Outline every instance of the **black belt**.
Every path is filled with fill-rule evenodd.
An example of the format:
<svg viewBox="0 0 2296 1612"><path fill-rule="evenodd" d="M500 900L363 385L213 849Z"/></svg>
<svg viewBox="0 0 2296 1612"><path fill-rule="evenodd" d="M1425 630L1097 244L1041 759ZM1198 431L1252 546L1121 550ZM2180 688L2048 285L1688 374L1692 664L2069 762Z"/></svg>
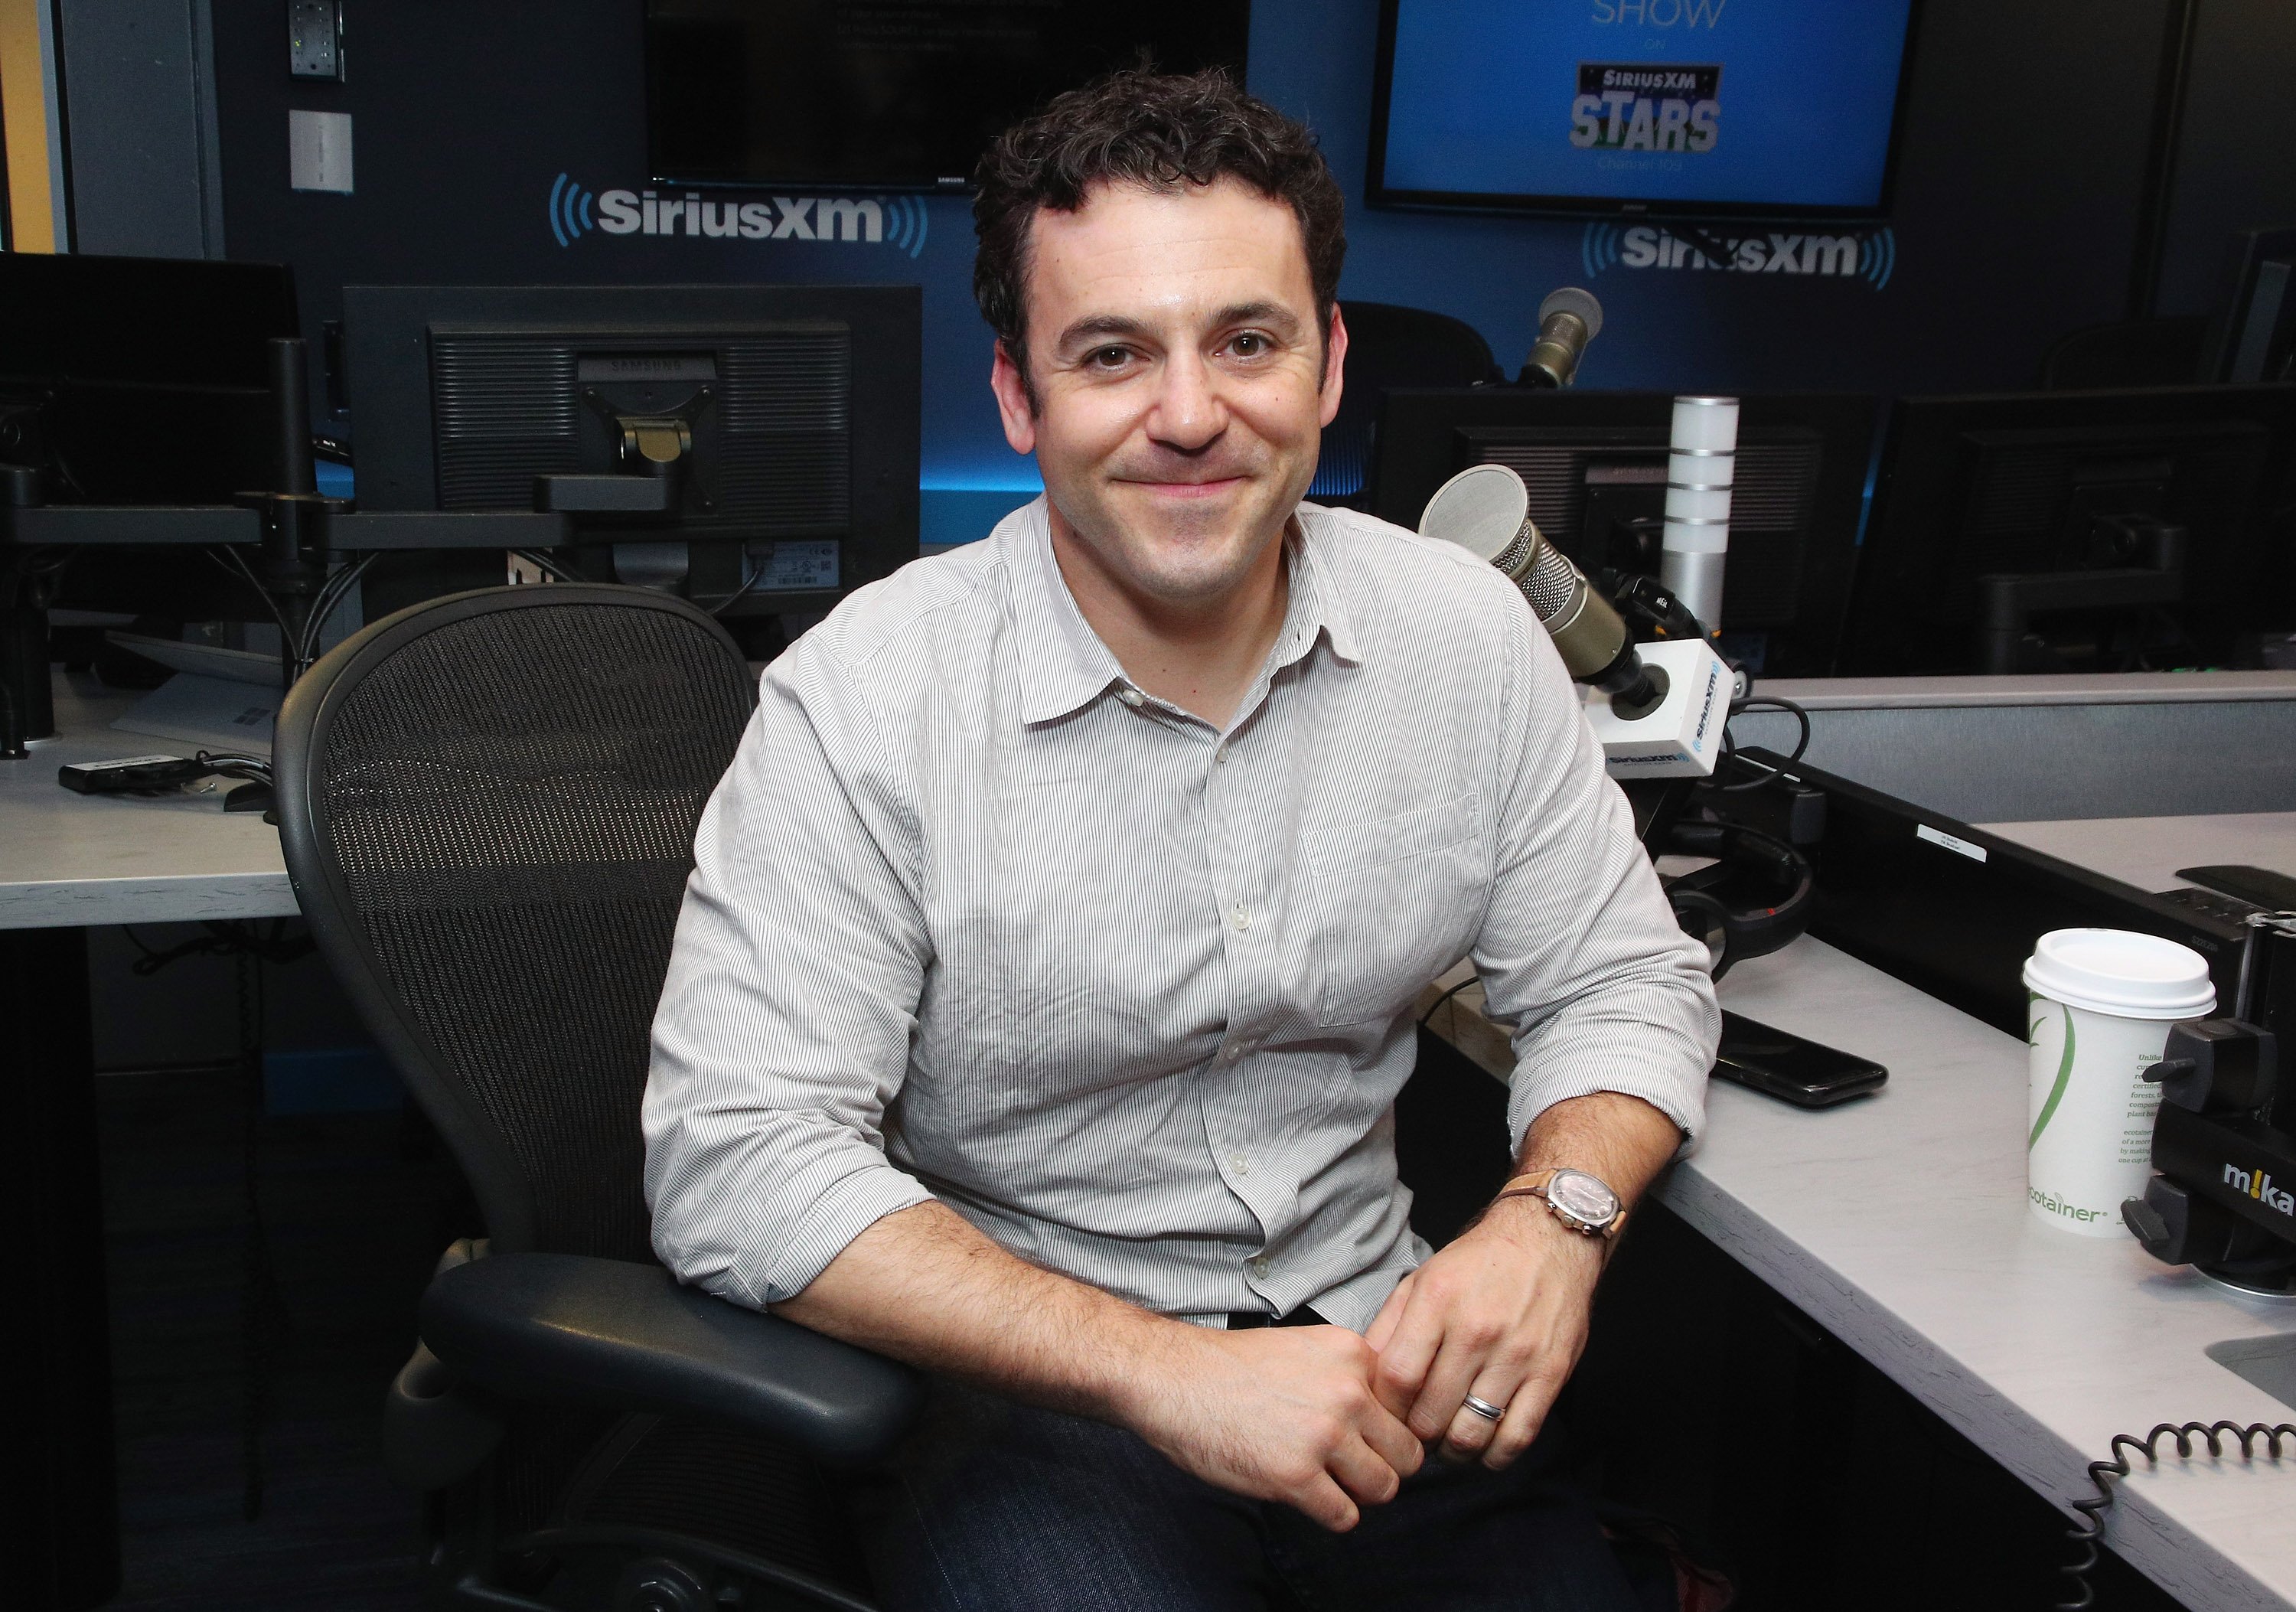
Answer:
<svg viewBox="0 0 2296 1612"><path fill-rule="evenodd" d="M1239 1330L1265 1328L1324 1325L1329 1323L1310 1307L1303 1305L1285 1315L1278 1316L1264 1312L1232 1312L1227 1318L1228 1330Z"/></svg>

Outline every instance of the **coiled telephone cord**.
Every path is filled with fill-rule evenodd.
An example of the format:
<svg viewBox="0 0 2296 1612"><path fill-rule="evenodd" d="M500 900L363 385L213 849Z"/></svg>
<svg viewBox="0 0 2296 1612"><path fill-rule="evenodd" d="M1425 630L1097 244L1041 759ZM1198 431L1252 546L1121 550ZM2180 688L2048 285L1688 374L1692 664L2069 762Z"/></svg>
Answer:
<svg viewBox="0 0 2296 1612"><path fill-rule="evenodd" d="M2204 1441L2210 1457L2222 1457L2226 1438L2236 1440L2242 1458L2254 1460L2260 1441L2271 1460L2282 1458L2284 1439L2296 1452L2296 1425L2217 1423L2159 1424L2143 1439L2127 1433L2114 1436L2108 1459L2090 1462L2087 1471L2096 1494L2070 1502L2081 1519L2066 1534L2081 1550L2080 1559L2062 1569L2070 1581L2070 1598L2057 1603L2057 1612L2082 1612L2094 1605L2094 1595L2087 1575L2096 1566L2106 1512L2115 1501L2112 1479L2127 1477L2133 1468L2128 1452L2141 1452L2149 1463L2158 1463L2160 1440L2173 1436L2179 1459L2190 1459L2195 1438Z"/></svg>

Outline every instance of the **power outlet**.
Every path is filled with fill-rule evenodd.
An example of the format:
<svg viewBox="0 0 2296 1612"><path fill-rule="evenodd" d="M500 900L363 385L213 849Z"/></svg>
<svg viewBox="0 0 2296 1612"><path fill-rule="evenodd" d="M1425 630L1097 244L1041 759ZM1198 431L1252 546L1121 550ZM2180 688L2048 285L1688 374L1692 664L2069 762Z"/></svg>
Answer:
<svg viewBox="0 0 2296 1612"><path fill-rule="evenodd" d="M341 81L344 78L343 25L341 0L290 0L291 77Z"/></svg>

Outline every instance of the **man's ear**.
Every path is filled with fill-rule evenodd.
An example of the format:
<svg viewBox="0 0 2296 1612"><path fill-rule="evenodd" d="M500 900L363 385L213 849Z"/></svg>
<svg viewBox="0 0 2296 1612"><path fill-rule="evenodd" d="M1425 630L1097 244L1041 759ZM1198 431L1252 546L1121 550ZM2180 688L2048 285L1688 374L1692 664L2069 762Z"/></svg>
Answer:
<svg viewBox="0 0 2296 1612"><path fill-rule="evenodd" d="M1319 393L1321 425L1329 426L1339 410L1343 388L1343 364L1348 344L1347 333L1340 306L1335 300L1332 307L1326 341L1324 370Z"/></svg>
<svg viewBox="0 0 2296 1612"><path fill-rule="evenodd" d="M1033 452L1036 434L1036 415L1025 378L1002 339L995 344L990 380L1007 442L1017 454L1027 455Z"/></svg>

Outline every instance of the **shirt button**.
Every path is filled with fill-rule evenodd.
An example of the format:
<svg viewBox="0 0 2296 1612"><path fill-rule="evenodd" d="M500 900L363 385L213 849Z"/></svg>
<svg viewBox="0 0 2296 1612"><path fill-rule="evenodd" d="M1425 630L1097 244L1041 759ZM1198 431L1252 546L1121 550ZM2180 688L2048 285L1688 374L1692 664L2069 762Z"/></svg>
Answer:
<svg viewBox="0 0 2296 1612"><path fill-rule="evenodd" d="M1223 1062L1232 1065L1241 1059L1244 1052L1243 1047L1239 1043L1230 1043L1222 1049L1220 1056Z"/></svg>
<svg viewBox="0 0 2296 1612"><path fill-rule="evenodd" d="M1227 746L1224 744L1216 749L1215 757L1216 763L1224 764L1228 758Z"/></svg>
<svg viewBox="0 0 2296 1612"><path fill-rule="evenodd" d="M1272 1262L1267 1255L1255 1255L1246 1262L1246 1269L1253 1277L1265 1279L1272 1267Z"/></svg>
<svg viewBox="0 0 2296 1612"><path fill-rule="evenodd" d="M1239 903L1233 908L1231 917L1234 927L1240 932L1248 930L1250 924L1250 916L1242 904Z"/></svg>
<svg viewBox="0 0 2296 1612"><path fill-rule="evenodd" d="M1133 688L1126 688L1119 692L1119 698L1128 706L1137 709L1144 703L1145 697L1139 690Z"/></svg>
<svg viewBox="0 0 2296 1612"><path fill-rule="evenodd" d="M1250 1172L1250 1163L1247 1156L1240 1153L1230 1156L1228 1162L1232 1172L1239 1176L1248 1176Z"/></svg>

